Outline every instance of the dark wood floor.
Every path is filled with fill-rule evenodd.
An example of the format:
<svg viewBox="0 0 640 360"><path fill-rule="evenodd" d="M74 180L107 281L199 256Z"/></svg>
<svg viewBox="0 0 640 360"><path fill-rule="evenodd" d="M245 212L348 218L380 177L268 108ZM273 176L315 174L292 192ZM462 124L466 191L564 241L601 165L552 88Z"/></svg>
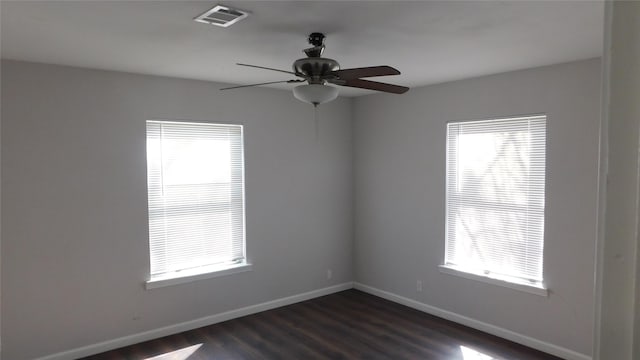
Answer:
<svg viewBox="0 0 640 360"><path fill-rule="evenodd" d="M85 358L85 360L147 359L160 360L240 359L421 359L466 360L515 359L527 360L560 359L555 357L412 309L356 290L349 290L284 307L232 320Z"/></svg>

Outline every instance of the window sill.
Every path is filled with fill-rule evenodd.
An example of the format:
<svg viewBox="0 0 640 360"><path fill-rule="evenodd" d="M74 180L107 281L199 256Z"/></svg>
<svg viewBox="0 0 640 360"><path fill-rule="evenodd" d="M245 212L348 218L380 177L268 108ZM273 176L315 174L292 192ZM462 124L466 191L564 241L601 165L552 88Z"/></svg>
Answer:
<svg viewBox="0 0 640 360"><path fill-rule="evenodd" d="M441 273L452 275L496 285L505 287L533 294L546 297L548 296L548 290L542 284L538 285L524 282L514 281L511 279L507 280L502 278L475 272L470 272L465 269L464 271L458 267L449 265L440 265L439 269Z"/></svg>
<svg viewBox="0 0 640 360"><path fill-rule="evenodd" d="M153 277L144 284L147 290L174 285L191 282L199 280L217 277L238 273L250 271L252 270L252 265L245 262L229 265L219 266L221 265L210 266L189 270L180 271Z"/></svg>

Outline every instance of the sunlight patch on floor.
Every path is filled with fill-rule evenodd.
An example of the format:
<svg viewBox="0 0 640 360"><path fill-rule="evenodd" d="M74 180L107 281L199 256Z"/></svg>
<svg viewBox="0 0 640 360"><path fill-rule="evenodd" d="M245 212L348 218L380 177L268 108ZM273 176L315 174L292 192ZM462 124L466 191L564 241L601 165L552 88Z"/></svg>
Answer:
<svg viewBox="0 0 640 360"><path fill-rule="evenodd" d="M470 348L464 346L460 346L460 349L463 356L462 360L496 360L491 356L487 355Z"/></svg>
<svg viewBox="0 0 640 360"><path fill-rule="evenodd" d="M197 344L191 346L152 357L143 360L186 360L200 348L204 344Z"/></svg>

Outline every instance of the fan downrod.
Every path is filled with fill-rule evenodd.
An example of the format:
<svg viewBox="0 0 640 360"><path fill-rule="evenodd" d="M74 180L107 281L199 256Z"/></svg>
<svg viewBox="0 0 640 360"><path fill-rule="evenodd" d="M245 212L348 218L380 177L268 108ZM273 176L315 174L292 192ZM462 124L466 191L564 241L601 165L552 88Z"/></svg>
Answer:
<svg viewBox="0 0 640 360"><path fill-rule="evenodd" d="M317 47L324 45L324 43L325 35L322 33L316 32L309 34L308 40L309 44L310 44Z"/></svg>
<svg viewBox="0 0 640 360"><path fill-rule="evenodd" d="M313 45L313 47L304 50L305 54L310 58L317 58L321 57L323 52L325 48L324 42L325 36L323 33L315 32L309 35L308 40L309 44Z"/></svg>

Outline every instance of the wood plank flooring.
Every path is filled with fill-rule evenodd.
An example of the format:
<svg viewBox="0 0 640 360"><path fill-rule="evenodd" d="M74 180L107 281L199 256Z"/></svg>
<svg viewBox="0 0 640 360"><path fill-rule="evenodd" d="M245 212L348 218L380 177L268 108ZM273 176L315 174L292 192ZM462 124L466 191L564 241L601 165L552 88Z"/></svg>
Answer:
<svg viewBox="0 0 640 360"><path fill-rule="evenodd" d="M410 359L457 360L490 360L494 359L545 360L558 358L458 324L441 319L421 312L356 290L348 290L319 298L166 337L88 357L83 360L188 360L221 359L227 360L248 359Z"/></svg>

